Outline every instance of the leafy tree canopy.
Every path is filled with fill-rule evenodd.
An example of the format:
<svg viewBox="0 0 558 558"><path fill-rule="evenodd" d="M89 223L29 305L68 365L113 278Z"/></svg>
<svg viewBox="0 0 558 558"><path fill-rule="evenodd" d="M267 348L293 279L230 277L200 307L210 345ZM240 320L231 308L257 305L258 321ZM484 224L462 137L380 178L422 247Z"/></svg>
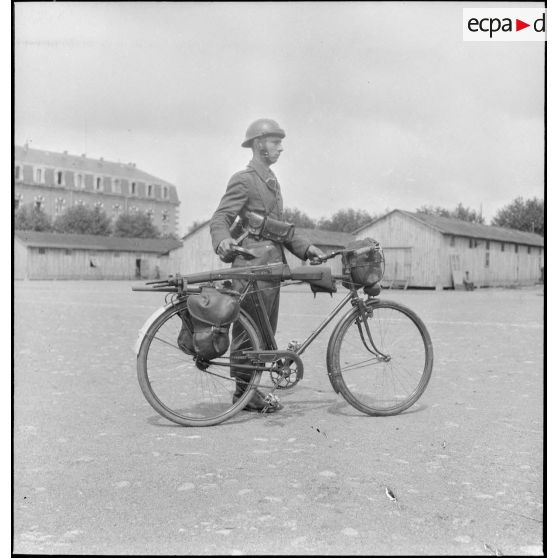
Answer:
<svg viewBox="0 0 558 558"><path fill-rule="evenodd" d="M149 216L142 213L136 213L134 214L126 213L120 215L115 221L113 229L113 235L119 237L153 238L158 238L160 235L158 230L153 224Z"/></svg>
<svg viewBox="0 0 558 558"><path fill-rule="evenodd" d="M352 232L373 220L373 216L365 210L361 209L352 209L342 209L336 212L329 218L321 218L318 222L316 227L327 230L343 232Z"/></svg>
<svg viewBox="0 0 558 558"><path fill-rule="evenodd" d="M285 208L283 212L283 218L286 222L294 224L297 227L314 229L316 226L316 222L310 217L297 208Z"/></svg>
<svg viewBox="0 0 558 558"><path fill-rule="evenodd" d="M500 209L492 221L492 225L498 226L536 233L542 235L544 234L544 200L535 198L525 200L521 197L518 197L509 204Z"/></svg>
<svg viewBox="0 0 558 558"><path fill-rule="evenodd" d="M14 228L18 230L47 231L52 231L52 226L51 221L48 215L41 209L31 204L24 204L16 210L14 218Z"/></svg>
<svg viewBox="0 0 558 558"><path fill-rule="evenodd" d="M453 218L473 223L484 224L485 220L481 213L473 209L464 207L461 202L452 210L451 210L438 206L429 206L425 205L417 208L416 212L432 215L436 215L444 217Z"/></svg>
<svg viewBox="0 0 558 558"><path fill-rule="evenodd" d="M59 216L54 220L54 229L56 232L73 234L86 234L108 236L111 232L111 224L110 219L102 209L97 206L92 208L84 205L77 205L68 208Z"/></svg>

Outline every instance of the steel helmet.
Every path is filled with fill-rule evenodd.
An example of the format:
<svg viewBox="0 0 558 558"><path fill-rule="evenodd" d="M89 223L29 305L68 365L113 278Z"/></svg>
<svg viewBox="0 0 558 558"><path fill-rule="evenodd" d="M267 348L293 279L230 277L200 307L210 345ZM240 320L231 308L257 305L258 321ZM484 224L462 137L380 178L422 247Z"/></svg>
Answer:
<svg viewBox="0 0 558 558"><path fill-rule="evenodd" d="M283 129L279 126L277 122L271 119L262 118L255 121L248 127L245 138L241 145L244 147L250 147L253 140L257 138L269 135L275 135L284 138L286 135Z"/></svg>

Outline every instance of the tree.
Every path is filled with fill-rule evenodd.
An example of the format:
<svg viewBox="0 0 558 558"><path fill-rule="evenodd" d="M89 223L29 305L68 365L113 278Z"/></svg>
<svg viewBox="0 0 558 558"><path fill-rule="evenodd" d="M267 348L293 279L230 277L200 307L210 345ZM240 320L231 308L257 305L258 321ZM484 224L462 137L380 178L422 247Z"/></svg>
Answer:
<svg viewBox="0 0 558 558"><path fill-rule="evenodd" d="M131 213L124 213L118 217L114 224L113 235L119 237L153 238L159 238L159 231L153 224L149 216L142 213L129 214Z"/></svg>
<svg viewBox="0 0 558 558"><path fill-rule="evenodd" d="M92 208L82 205L77 205L68 208L54 221L54 230L61 233L76 234L87 234L105 236L111 235L111 224L110 219L100 207L96 206Z"/></svg>
<svg viewBox="0 0 558 558"><path fill-rule="evenodd" d="M24 204L16 210L14 218L14 228L17 230L49 231L52 231L52 226L49 216L40 208L32 204Z"/></svg>
<svg viewBox="0 0 558 558"><path fill-rule="evenodd" d="M544 235L544 201L535 197L524 201L522 197L518 197L510 203L499 210L493 219L491 224L497 226L531 232L534 232L540 235Z"/></svg>
<svg viewBox="0 0 558 558"><path fill-rule="evenodd" d="M422 213L457 219L473 223L484 224L485 220L481 213L473 209L464 207L462 203L460 202L452 211L438 206L428 206L424 205L416 210L417 212Z"/></svg>
<svg viewBox="0 0 558 558"><path fill-rule="evenodd" d="M424 205L416 209L416 212L425 214L430 215L436 215L444 217L450 217L450 210L446 209L439 206L432 206Z"/></svg>
<svg viewBox="0 0 558 558"><path fill-rule="evenodd" d="M374 217L365 210L360 209L356 210L352 209L341 209L332 215L330 219L322 218L318 221L317 227L322 229L343 232L352 232L373 220Z"/></svg>
<svg viewBox="0 0 558 558"><path fill-rule="evenodd" d="M316 222L306 214L301 211L297 208L292 209L290 208L285 208L283 212L283 218L286 222L294 224L297 227L304 228L308 228L312 229L316 227Z"/></svg>

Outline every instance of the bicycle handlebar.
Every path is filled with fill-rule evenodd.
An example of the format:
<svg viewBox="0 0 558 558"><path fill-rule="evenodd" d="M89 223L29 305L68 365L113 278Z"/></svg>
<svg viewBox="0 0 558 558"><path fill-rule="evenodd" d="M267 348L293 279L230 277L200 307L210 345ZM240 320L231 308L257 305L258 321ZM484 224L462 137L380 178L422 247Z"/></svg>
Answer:
<svg viewBox="0 0 558 558"><path fill-rule="evenodd" d="M346 249L348 248L332 251L328 254L322 257L317 258L316 257L314 261L310 261L310 265L317 265L326 261L338 255L341 255L351 253L356 256L367 253L370 249L370 246L363 246L365 247L354 249ZM377 247L380 247L379 243L375 243Z"/></svg>

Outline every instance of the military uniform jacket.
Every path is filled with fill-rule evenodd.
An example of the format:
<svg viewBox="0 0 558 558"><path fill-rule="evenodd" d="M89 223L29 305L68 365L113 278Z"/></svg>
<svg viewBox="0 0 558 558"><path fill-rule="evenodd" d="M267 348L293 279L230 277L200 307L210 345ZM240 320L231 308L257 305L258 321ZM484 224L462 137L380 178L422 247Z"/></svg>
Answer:
<svg viewBox="0 0 558 558"><path fill-rule="evenodd" d="M231 177L224 195L210 222L210 230L213 247L215 251L222 240L231 236L229 229L236 217L240 216L243 220L246 211L253 211L279 220L283 220L283 202L279 185L275 176L270 169L258 161L253 159L245 170L236 173ZM265 239L257 240L248 237L241 245L254 251L258 258L243 265L255 265L259 263L272 263L278 261L283 261L283 254L281 245ZM286 248L301 259L306 259L306 252L311 243L295 229L293 240L284 244Z"/></svg>

